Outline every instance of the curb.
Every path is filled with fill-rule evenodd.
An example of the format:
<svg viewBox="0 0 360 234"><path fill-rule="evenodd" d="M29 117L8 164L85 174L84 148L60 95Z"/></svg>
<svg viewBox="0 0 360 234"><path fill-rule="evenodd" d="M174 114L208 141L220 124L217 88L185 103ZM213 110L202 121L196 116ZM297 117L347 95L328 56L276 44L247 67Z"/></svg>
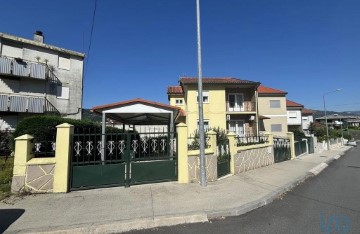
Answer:
<svg viewBox="0 0 360 234"><path fill-rule="evenodd" d="M238 216L246 213L266 205L272 202L301 183L305 181L309 178L313 176L311 173L308 173L304 175L299 177L293 181L283 186L278 188L274 191L272 191L267 195L261 198L254 201L238 207L220 211L210 212L208 214L208 219L214 219L219 217Z"/></svg>
<svg viewBox="0 0 360 234"><path fill-rule="evenodd" d="M57 234L83 233L89 233L93 234L102 233L121 233L135 230L148 229L159 227L180 225L180 224L203 223L209 221L205 213L194 213L192 214L187 214L172 216L158 216L151 218L143 218L130 220L116 221L104 224L89 224L85 226L79 226L79 225L71 227L71 226L66 229L60 229L48 231L40 230L27 230L26 233ZM17 232L22 234L22 229Z"/></svg>

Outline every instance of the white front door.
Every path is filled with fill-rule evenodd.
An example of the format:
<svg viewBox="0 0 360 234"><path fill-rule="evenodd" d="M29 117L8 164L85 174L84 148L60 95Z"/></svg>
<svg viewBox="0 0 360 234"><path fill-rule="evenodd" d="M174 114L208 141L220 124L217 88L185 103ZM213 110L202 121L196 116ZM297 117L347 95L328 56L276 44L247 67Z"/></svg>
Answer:
<svg viewBox="0 0 360 234"><path fill-rule="evenodd" d="M236 120L237 121L232 120L234 121L229 121L229 125L228 128L230 132L234 132L236 135L241 137L244 136L244 121Z"/></svg>
<svg viewBox="0 0 360 234"><path fill-rule="evenodd" d="M229 111L235 111L233 112L239 111L243 111L243 94L229 94L228 97L228 105Z"/></svg>

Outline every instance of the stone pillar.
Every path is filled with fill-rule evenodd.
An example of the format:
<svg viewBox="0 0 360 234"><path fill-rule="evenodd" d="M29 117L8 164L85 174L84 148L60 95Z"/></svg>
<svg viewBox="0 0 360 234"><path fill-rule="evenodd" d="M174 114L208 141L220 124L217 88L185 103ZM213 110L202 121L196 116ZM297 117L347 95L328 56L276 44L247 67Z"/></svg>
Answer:
<svg viewBox="0 0 360 234"><path fill-rule="evenodd" d="M236 138L236 134L232 132L231 132L227 134L229 141L230 159L230 173L234 175L235 173L235 156L237 152L237 145Z"/></svg>
<svg viewBox="0 0 360 234"><path fill-rule="evenodd" d="M66 123L57 126L56 144L55 159L54 184L54 190L53 188L54 193L68 192L69 188L69 171L71 151L71 138L73 134L74 130L74 126Z"/></svg>
<svg viewBox="0 0 360 234"><path fill-rule="evenodd" d="M295 146L294 133L292 132L288 132L287 135L290 141L290 148L291 156L291 160L296 158L295 151Z"/></svg>
<svg viewBox="0 0 360 234"><path fill-rule="evenodd" d="M179 123L177 126L177 145L178 165L178 182L181 183L189 183L189 176L188 161L187 134L187 125L183 123Z"/></svg>
<svg viewBox="0 0 360 234"><path fill-rule="evenodd" d="M33 156L32 150L33 146L33 143L31 142L33 138L31 135L26 134L19 137L15 138L15 154L14 158L13 177L12 181L11 190L14 193L21 191L24 187L25 186L26 164Z"/></svg>
<svg viewBox="0 0 360 234"><path fill-rule="evenodd" d="M274 143L273 138L273 134L271 133L265 133L268 137L268 144L272 146L273 146Z"/></svg>

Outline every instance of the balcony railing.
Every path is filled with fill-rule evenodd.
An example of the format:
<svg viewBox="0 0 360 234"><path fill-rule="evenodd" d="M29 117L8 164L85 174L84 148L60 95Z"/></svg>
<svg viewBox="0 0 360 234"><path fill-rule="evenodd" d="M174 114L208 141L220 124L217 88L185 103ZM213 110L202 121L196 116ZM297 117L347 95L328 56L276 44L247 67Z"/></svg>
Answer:
<svg viewBox="0 0 360 234"><path fill-rule="evenodd" d="M229 102L227 102L227 112L256 112L256 102L255 102L246 101L241 104L234 103L236 104L231 106Z"/></svg>
<svg viewBox="0 0 360 234"><path fill-rule="evenodd" d="M1 56L3 57L0 57L0 74L5 75L10 75L23 77L27 77L41 80L45 80L46 78L47 68L46 64L28 62L21 59L16 59L5 57Z"/></svg>
<svg viewBox="0 0 360 234"><path fill-rule="evenodd" d="M58 113L58 111L45 97L33 96L20 95L8 94L0 94L0 111L18 112L29 113L48 113L46 112Z"/></svg>

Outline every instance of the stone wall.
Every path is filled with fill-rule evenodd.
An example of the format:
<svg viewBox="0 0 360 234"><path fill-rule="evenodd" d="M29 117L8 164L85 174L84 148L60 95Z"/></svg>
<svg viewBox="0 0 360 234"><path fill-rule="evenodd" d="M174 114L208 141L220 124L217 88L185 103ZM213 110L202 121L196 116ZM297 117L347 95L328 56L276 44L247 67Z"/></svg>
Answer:
<svg viewBox="0 0 360 234"><path fill-rule="evenodd" d="M199 155L190 155L189 154L188 159L188 160L189 182L194 183L196 183L200 181L199 177L200 173L200 159ZM205 155L206 159L206 171L207 181L216 181L217 179L217 157L216 155L212 153L213 154L207 154Z"/></svg>
<svg viewBox="0 0 360 234"><path fill-rule="evenodd" d="M238 148L238 152L234 156L235 169L234 174L238 174L244 172L269 165L274 164L274 156L273 147L271 146L263 146L265 147L251 149L241 150L239 146Z"/></svg>
<svg viewBox="0 0 360 234"><path fill-rule="evenodd" d="M28 165L26 170L25 187L24 185L25 190L29 190L34 193L38 192L40 193L44 193L53 192L53 180L54 174L55 164L48 164L46 165Z"/></svg>

